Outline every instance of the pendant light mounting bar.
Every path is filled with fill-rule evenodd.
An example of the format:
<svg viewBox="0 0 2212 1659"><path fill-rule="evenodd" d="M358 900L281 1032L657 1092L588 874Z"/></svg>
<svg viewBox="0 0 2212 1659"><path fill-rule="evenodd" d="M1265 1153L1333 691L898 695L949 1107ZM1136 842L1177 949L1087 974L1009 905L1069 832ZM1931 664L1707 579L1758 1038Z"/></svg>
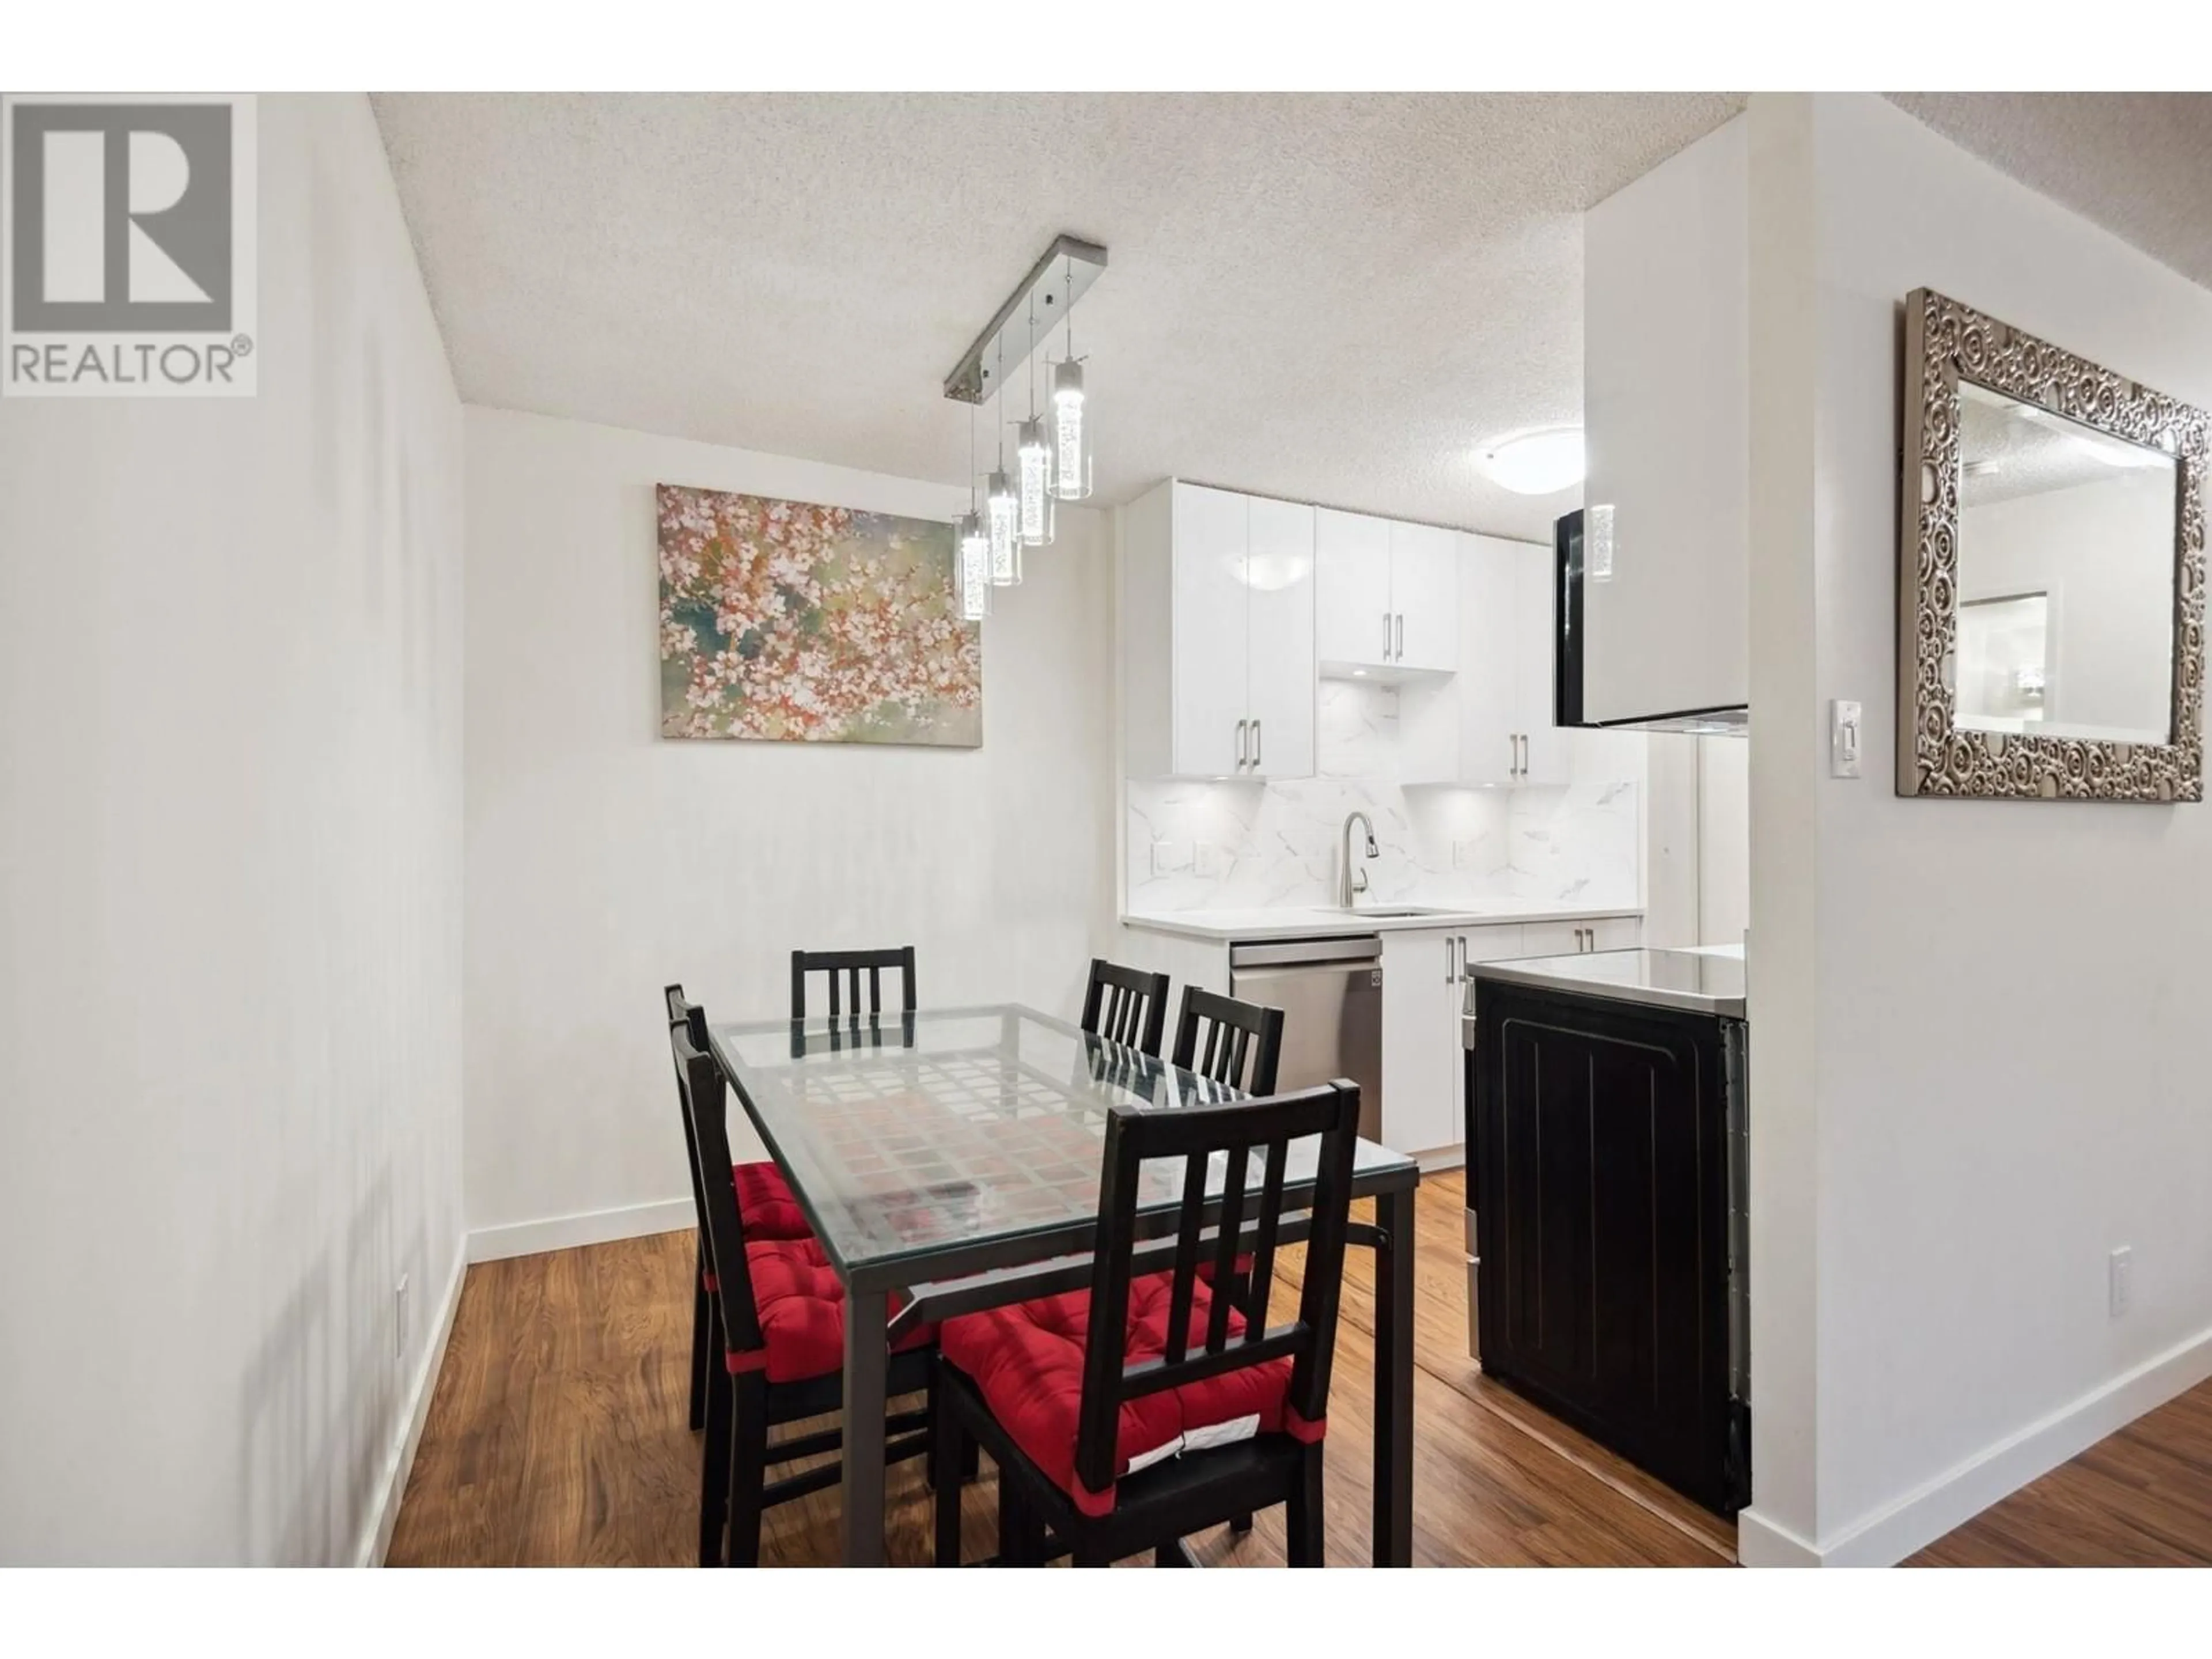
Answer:
<svg viewBox="0 0 2212 1659"><path fill-rule="evenodd" d="M1011 368L1017 368L1041 345L1107 266L1107 250L1102 246L1063 233L1036 263L966 352L943 385L946 398L974 404L982 404L998 392L1000 355Z"/></svg>

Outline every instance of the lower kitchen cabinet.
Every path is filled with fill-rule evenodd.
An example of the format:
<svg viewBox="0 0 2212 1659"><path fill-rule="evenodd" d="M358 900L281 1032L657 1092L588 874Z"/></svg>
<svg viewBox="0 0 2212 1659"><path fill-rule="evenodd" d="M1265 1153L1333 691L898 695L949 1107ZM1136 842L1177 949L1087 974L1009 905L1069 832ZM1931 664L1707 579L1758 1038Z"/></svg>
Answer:
<svg viewBox="0 0 2212 1659"><path fill-rule="evenodd" d="M1461 1068L1456 1021L1462 987L1457 977L1457 941L1463 929L1387 931L1382 937L1382 1139L1393 1150L1413 1154L1455 1145L1462 1138L1458 1077Z"/></svg>
<svg viewBox="0 0 2212 1659"><path fill-rule="evenodd" d="M1637 947L1640 940L1640 920L1634 917L1613 917L1579 922L1553 922L1524 924L1521 947L1515 954L1526 957L1566 955Z"/></svg>
<svg viewBox="0 0 2212 1659"><path fill-rule="evenodd" d="M1748 1436L1731 1322L1742 1320L1730 1243L1731 1195L1742 1118L1730 1108L1742 1026L1733 1022L1484 981L1480 987L1474 1047L1467 1060L1474 1096L1468 1188L1477 1222L1479 1350L1484 1370L1702 1504L1732 1514L1748 1497Z"/></svg>
<svg viewBox="0 0 2212 1659"><path fill-rule="evenodd" d="M1580 922L1476 925L1389 932L1382 934L1382 1139L1394 1151L1420 1154L1457 1146L1464 1143L1467 1105L1460 1024L1471 963L1632 947L1640 939L1640 918L1627 916Z"/></svg>

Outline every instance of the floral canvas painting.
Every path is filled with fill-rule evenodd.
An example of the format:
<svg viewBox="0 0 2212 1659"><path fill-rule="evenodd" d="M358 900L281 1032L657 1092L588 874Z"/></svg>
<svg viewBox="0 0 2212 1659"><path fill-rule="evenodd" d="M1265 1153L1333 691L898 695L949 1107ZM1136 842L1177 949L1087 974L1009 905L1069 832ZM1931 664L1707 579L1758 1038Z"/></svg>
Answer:
<svg viewBox="0 0 2212 1659"><path fill-rule="evenodd" d="M662 735L673 738L979 746L981 739L980 626L962 621L956 591L956 544L951 525L816 504L663 484L658 487Z"/></svg>

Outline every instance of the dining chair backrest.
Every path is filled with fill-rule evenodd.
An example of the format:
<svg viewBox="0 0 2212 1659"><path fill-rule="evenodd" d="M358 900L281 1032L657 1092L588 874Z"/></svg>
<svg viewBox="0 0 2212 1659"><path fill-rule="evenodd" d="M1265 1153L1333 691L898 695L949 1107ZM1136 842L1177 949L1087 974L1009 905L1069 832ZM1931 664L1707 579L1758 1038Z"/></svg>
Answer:
<svg viewBox="0 0 2212 1659"><path fill-rule="evenodd" d="M704 1047L704 1011L691 1004L684 1020L671 1023L670 1031L687 1142L692 1162L695 1195L707 1261L720 1304L726 1350L732 1354L760 1351L763 1345L734 1184L726 1174L732 1167L726 1123L727 1088L719 1065ZM702 1179L703 1171L725 1171L723 1179Z"/></svg>
<svg viewBox="0 0 2212 1659"><path fill-rule="evenodd" d="M806 1019L806 981L808 974L823 973L828 976L828 1013L831 1018L859 1019L863 1014L861 993L862 975L866 974L868 993L866 1015L872 1018L883 1013L882 975L886 969L899 972L902 987L900 1012L911 1014L916 1010L915 947L908 945L883 949L820 951L793 951L791 971L791 1018L794 1022Z"/></svg>
<svg viewBox="0 0 2212 1659"><path fill-rule="evenodd" d="M1276 1087L1284 1023L1283 1012L1187 985L1183 994L1171 1058L1174 1065L1201 1074L1216 1082L1256 1095L1272 1094Z"/></svg>
<svg viewBox="0 0 2212 1659"><path fill-rule="evenodd" d="M704 1196L696 1146L690 1126L690 1109L686 1098L686 1079L682 1058L675 1053L675 1041L679 1030L687 1034L696 1048L705 1048L704 1011L688 1002L680 982L665 986L664 994L677 1085L681 1121L694 1198L702 1262L706 1261L707 1233Z"/></svg>
<svg viewBox="0 0 2212 1659"><path fill-rule="evenodd" d="M1183 1184L1175 1246L1164 1350L1158 1357L1127 1364L1119 1343L1096 1340L1087 1344L1078 1420L1076 1471L1085 1487L1103 1493L1115 1481L1121 1404L1129 1400L1287 1357L1292 1364L1287 1407L1307 1425L1324 1421L1342 1282L1358 1111L1358 1087L1341 1080L1280 1096L1167 1110L1116 1104L1109 1111L1105 1134L1088 1325L1091 1333L1127 1330L1142 1164L1151 1158L1182 1159ZM1265 1329L1291 1142L1309 1135L1320 1136L1315 1189L1302 1204L1310 1218L1297 1317L1286 1325ZM1256 1312L1238 1333L1231 1330L1232 1297L1214 1292L1194 1352L1190 1328L1202 1261L1214 1287L1230 1284L1239 1255L1250 1257L1250 1293L1240 1304ZM1215 1235L1206 1239L1209 1164L1218 1154L1224 1159ZM1248 1176L1256 1159L1260 1176L1255 1206Z"/></svg>
<svg viewBox="0 0 2212 1659"><path fill-rule="evenodd" d="M1169 975L1120 966L1098 957L1091 960L1080 1023L1082 1030L1137 1048L1156 1059L1159 1056L1170 987Z"/></svg>

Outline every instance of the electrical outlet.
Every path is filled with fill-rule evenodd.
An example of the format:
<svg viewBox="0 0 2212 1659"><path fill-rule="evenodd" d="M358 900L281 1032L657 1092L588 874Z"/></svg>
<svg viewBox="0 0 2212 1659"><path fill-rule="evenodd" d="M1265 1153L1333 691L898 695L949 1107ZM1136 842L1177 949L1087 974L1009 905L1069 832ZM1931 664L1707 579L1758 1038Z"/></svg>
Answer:
<svg viewBox="0 0 2212 1659"><path fill-rule="evenodd" d="M2119 1317L2130 1310L2132 1286L2132 1247L2121 1247L2112 1251L2109 1261L2109 1313L2112 1317Z"/></svg>
<svg viewBox="0 0 2212 1659"><path fill-rule="evenodd" d="M1473 857L1475 842L1469 840L1455 840L1453 843L1453 866L1455 870L1466 868Z"/></svg>
<svg viewBox="0 0 2212 1659"><path fill-rule="evenodd" d="M1155 877L1165 876L1172 872L1176 865L1176 844L1169 841L1156 839L1151 842L1151 873Z"/></svg>
<svg viewBox="0 0 2212 1659"><path fill-rule="evenodd" d="M1193 857L1193 873L1199 878L1211 878L1218 874L1219 850L1215 845L1200 841L1194 843Z"/></svg>
<svg viewBox="0 0 2212 1659"><path fill-rule="evenodd" d="M395 1358L404 1360L406 1355L409 1333L409 1277L403 1273L398 1279L395 1290Z"/></svg>

